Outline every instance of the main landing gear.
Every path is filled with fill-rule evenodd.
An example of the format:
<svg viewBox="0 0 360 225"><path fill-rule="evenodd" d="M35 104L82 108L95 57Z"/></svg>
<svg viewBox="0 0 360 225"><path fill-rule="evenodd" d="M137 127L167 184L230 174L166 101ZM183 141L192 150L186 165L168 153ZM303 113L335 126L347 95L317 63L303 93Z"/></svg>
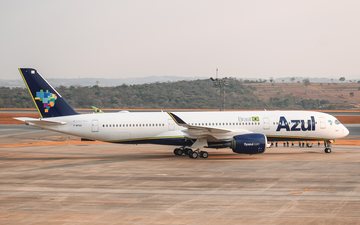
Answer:
<svg viewBox="0 0 360 225"><path fill-rule="evenodd" d="M208 152L206 151L201 151L197 149L198 150L192 150L191 148L185 147L180 147L182 148L178 148L174 149L174 154L177 156L189 156L189 158L191 158L195 159L199 157L202 158L208 158Z"/></svg>
<svg viewBox="0 0 360 225"><path fill-rule="evenodd" d="M324 141L324 145L325 147L324 152L327 153L331 153L331 142L329 141Z"/></svg>

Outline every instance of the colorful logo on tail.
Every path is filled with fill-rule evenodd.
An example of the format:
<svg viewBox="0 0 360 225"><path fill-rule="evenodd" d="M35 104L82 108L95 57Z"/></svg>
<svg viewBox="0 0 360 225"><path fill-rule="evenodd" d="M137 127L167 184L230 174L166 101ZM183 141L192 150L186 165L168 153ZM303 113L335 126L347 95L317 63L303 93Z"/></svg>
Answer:
<svg viewBox="0 0 360 225"><path fill-rule="evenodd" d="M44 112L47 113L49 112L49 109L55 106L55 102L57 98L57 95L52 93L47 90L44 92L43 90L39 90L41 91L36 92L36 95L35 100L41 101L43 104Z"/></svg>

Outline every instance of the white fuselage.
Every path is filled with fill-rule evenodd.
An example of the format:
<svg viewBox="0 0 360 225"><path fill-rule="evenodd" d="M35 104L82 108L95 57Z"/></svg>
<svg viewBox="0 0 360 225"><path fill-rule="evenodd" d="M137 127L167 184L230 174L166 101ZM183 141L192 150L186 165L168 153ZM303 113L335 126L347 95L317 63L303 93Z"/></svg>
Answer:
<svg viewBox="0 0 360 225"><path fill-rule="evenodd" d="M334 117L325 113L306 111L228 111L226 112L176 112L175 114L188 124L194 126L228 129L232 131L219 138L223 140L228 140L237 135L250 132L257 133L263 133L269 139L288 139L311 140L331 140L344 137L350 132ZM191 134L186 132L187 128L177 125L173 119L165 112L119 112L117 113L103 113L83 114L51 118L47 118L47 120L61 121L66 123L63 125L41 126L43 128L86 138L110 142L120 142L143 141L159 139L192 139Z"/></svg>

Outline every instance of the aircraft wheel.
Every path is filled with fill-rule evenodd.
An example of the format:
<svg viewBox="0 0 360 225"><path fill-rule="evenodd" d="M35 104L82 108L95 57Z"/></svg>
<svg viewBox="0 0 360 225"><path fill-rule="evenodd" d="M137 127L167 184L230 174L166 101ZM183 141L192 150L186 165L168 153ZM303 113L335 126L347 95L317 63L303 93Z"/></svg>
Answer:
<svg viewBox="0 0 360 225"><path fill-rule="evenodd" d="M186 155L190 156L193 152L191 148L185 148L184 151L185 155Z"/></svg>
<svg viewBox="0 0 360 225"><path fill-rule="evenodd" d="M331 148L325 148L325 153L331 153Z"/></svg>
<svg viewBox="0 0 360 225"><path fill-rule="evenodd" d="M175 148L173 152L175 156L176 155L177 157L178 153L178 148Z"/></svg>
<svg viewBox="0 0 360 225"><path fill-rule="evenodd" d="M201 151L200 153L200 157L203 158L208 158L208 152L204 151Z"/></svg>
<svg viewBox="0 0 360 225"><path fill-rule="evenodd" d="M181 148L177 148L174 150L174 154L177 156L179 156L183 155L183 150Z"/></svg>
<svg viewBox="0 0 360 225"><path fill-rule="evenodd" d="M198 158L199 155L198 152L194 151L190 154L189 153L189 157L194 159Z"/></svg>

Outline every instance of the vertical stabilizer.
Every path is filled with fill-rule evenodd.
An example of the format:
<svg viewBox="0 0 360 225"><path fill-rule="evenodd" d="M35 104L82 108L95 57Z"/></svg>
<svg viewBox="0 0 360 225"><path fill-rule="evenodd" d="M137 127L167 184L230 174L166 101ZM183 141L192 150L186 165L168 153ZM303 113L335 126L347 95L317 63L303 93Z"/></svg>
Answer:
<svg viewBox="0 0 360 225"><path fill-rule="evenodd" d="M66 116L78 114L62 97L35 69L29 68L20 68L19 71L32 98L36 107L39 112L41 117L45 118L52 117Z"/></svg>

